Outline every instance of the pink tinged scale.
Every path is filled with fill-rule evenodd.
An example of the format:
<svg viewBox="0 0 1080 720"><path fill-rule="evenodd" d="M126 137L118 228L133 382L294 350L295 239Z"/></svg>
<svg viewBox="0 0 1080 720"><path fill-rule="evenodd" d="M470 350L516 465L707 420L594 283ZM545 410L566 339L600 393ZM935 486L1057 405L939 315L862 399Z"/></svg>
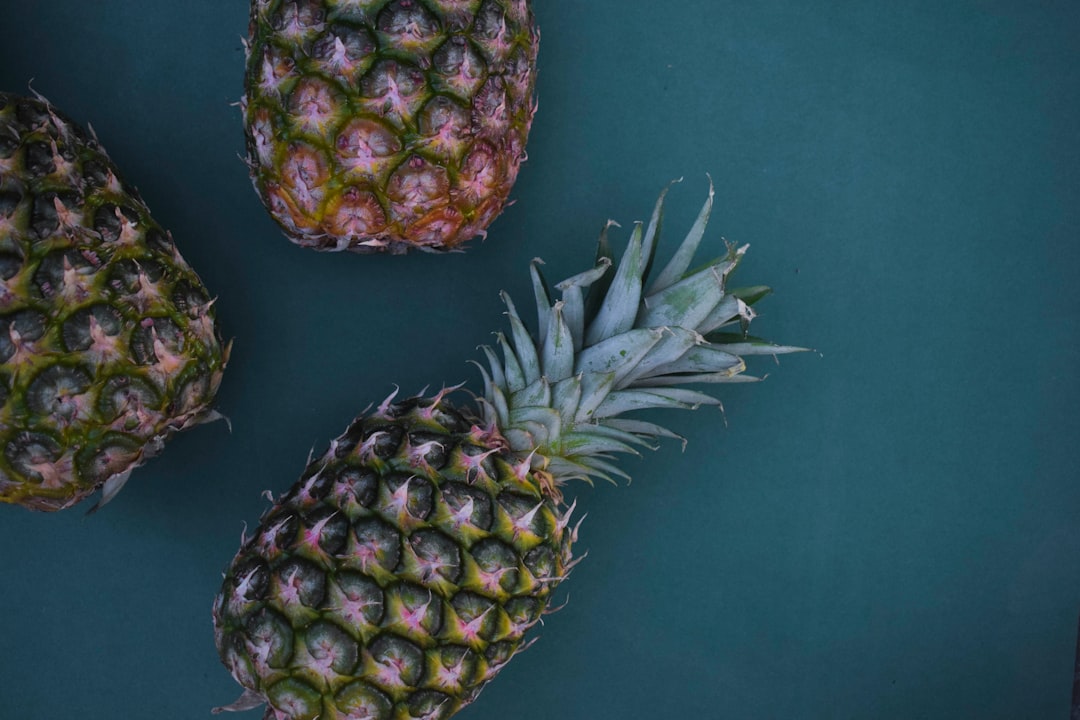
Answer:
<svg viewBox="0 0 1080 720"><path fill-rule="evenodd" d="M358 627L366 626L370 624L365 613L370 608L382 606L382 602L375 599L366 599L358 594L351 594L345 590L339 590L340 596L335 605L328 608L331 612L335 612L352 625Z"/></svg>
<svg viewBox="0 0 1080 720"><path fill-rule="evenodd" d="M429 595L428 599L424 604L414 608L409 608L407 604L402 599L398 613L398 618L394 624L398 624L404 627L413 634L428 634L424 624L428 617L428 613L432 600L432 596L429 590Z"/></svg>
<svg viewBox="0 0 1080 720"><path fill-rule="evenodd" d="M394 690L403 690L410 687L405 675L409 674L408 659L389 651L382 660L377 659L365 650L367 655L375 669L374 676L379 683Z"/></svg>
<svg viewBox="0 0 1080 720"><path fill-rule="evenodd" d="M304 81L293 91L292 104L297 123L302 129L309 132L324 133L329 125L335 120L339 112L339 108L331 90L325 83L315 79L309 79Z"/></svg>
<svg viewBox="0 0 1080 720"><path fill-rule="evenodd" d="M75 478L74 465L74 459L72 453L66 453L56 460L51 460L44 458L39 458L27 464L27 468L41 476L41 486L46 489L59 489L69 482L73 482Z"/></svg>
<svg viewBox="0 0 1080 720"><path fill-rule="evenodd" d="M394 134L375 121L359 118L349 123L339 134L336 142L338 161L342 167L351 172L366 176L375 177L380 174L387 161L391 157L401 149L400 143Z"/></svg>
<svg viewBox="0 0 1080 720"><path fill-rule="evenodd" d="M73 266L65 254L63 261L63 287L60 293L61 298L71 304L78 304L89 298L91 294L91 280L93 273L92 269L81 271ZM62 205L58 198L54 200L58 206L58 217L60 216L59 209Z"/></svg>

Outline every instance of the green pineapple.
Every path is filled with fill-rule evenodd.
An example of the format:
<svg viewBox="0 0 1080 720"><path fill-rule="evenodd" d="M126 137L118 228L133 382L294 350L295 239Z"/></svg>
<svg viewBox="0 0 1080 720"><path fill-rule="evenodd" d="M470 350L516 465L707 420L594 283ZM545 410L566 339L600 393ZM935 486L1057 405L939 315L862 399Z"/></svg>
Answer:
<svg viewBox="0 0 1080 720"><path fill-rule="evenodd" d="M411 249L449 251L485 231L504 206L519 169L534 111L535 66L539 40L529 0L252 0L244 108L249 164L255 187L273 217L293 243L318 249L402 253Z"/></svg>
<svg viewBox="0 0 1080 720"><path fill-rule="evenodd" d="M96 139L65 118L43 99L0 93L0 440L0 501L48 511L69 507L103 486L103 503L118 491L134 468L159 452L170 434L218 416L208 408L217 390L228 353L218 337L211 300L197 275L181 257L169 235L155 222L137 192L124 181Z"/></svg>
<svg viewBox="0 0 1080 720"><path fill-rule="evenodd" d="M769 291L763 287L729 289L726 281L747 248L729 247L725 256L689 271L712 205L712 192L689 234L664 268L650 274L661 218L663 194L646 229L638 224L620 261L616 265L603 232L596 267L556 284L562 298L554 302L535 262L531 269L539 318L535 335L530 336L509 297L510 336L497 335L502 354L485 347L484 390L476 405L453 406L445 389L432 397L390 398L360 417L308 467L298 483L266 512L229 567L213 609L217 647L224 663L246 691L228 711L268 704L265 720L446 719L473 700L499 669L526 645L526 633L548 608L554 590L576 564L571 552L577 529L561 493L567 480L624 477L612 457L674 434L658 425L623 415L648 408L693 408L720 402L685 385L747 381L743 356L796 351L745 335L754 303Z"/></svg>

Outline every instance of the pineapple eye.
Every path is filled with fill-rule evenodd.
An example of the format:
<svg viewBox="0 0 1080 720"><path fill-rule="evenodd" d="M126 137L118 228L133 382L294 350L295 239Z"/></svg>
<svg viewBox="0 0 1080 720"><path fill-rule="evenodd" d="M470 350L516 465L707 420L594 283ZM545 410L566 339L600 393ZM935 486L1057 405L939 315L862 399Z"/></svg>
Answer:
<svg viewBox="0 0 1080 720"><path fill-rule="evenodd" d="M58 196L56 192L48 192L35 196L33 203L30 222L31 228L39 238L47 238L52 236L60 226L55 201Z"/></svg>
<svg viewBox="0 0 1080 720"><path fill-rule="evenodd" d="M18 191L4 191L0 192L0 216L8 218L12 217L23 197ZM0 157L2 157L2 148L0 148Z"/></svg>
<svg viewBox="0 0 1080 720"><path fill-rule="evenodd" d="M7 280L13 277L21 271L23 264L22 258L15 254L5 252L0 254L0 279ZM0 193L0 214L3 214L3 195Z"/></svg>
<svg viewBox="0 0 1080 720"><path fill-rule="evenodd" d="M66 419L72 419L78 412L78 404L74 399L85 393L91 384L90 374L81 368L55 365L41 372L30 384L26 394L27 403L33 412L40 415L53 415Z"/></svg>
<svg viewBox="0 0 1080 720"><path fill-rule="evenodd" d="M280 565L274 570L273 579L276 594L286 605L297 602L308 608L316 608L320 607L326 594L326 574L313 563L300 557L293 557Z"/></svg>
<svg viewBox="0 0 1080 720"><path fill-rule="evenodd" d="M456 543L445 535L435 530L421 530L416 532L409 538L409 542L419 561L422 572L425 576L425 583L436 573L451 582L456 584L459 580L461 575L461 557L460 550Z"/></svg>
<svg viewBox="0 0 1080 720"><path fill-rule="evenodd" d="M84 162L82 166L82 170L87 192L106 187L109 182L109 173L105 165L100 161L96 159L91 159Z"/></svg>
<svg viewBox="0 0 1080 720"><path fill-rule="evenodd" d="M86 448L77 458L80 472L84 478L95 483L104 483L111 478L128 470L139 457L141 449L139 444L120 435L112 435L96 447Z"/></svg>
<svg viewBox="0 0 1080 720"><path fill-rule="evenodd" d="M23 346L27 343L36 341L42 338L46 329L46 319L43 314L32 310L23 310L5 317L0 317L0 362L6 362Z"/></svg>
<svg viewBox="0 0 1080 720"><path fill-rule="evenodd" d="M399 676L395 679L408 688L417 686L422 678L422 672L424 668L424 654L420 647L405 639L391 634L383 634L372 642L369 649L374 661Z"/></svg>
<svg viewBox="0 0 1080 720"><path fill-rule="evenodd" d="M122 220L129 224L136 224L139 220L139 214L132 209L107 203L99 207L94 217L93 226L105 243L115 243L120 237L123 229Z"/></svg>
<svg viewBox="0 0 1080 720"><path fill-rule="evenodd" d="M25 145L24 156L24 160L27 170L39 177L44 177L53 174L56 170L52 150L50 146L43 142L32 142Z"/></svg>
<svg viewBox="0 0 1080 720"><path fill-rule="evenodd" d="M359 573L346 570L337 573L336 581L337 591L344 598L338 603L342 606L335 609L339 612L351 614L353 607L369 625L378 625L382 620L385 608L385 598L382 590L376 582Z"/></svg>
<svg viewBox="0 0 1080 720"><path fill-rule="evenodd" d="M365 718L382 718L391 717L393 703L389 698L363 680L359 680L346 685L334 696L335 705L346 717ZM424 717L413 713L413 717Z"/></svg>
<svg viewBox="0 0 1080 720"><path fill-rule="evenodd" d="M233 582L239 598L244 602L250 602L262 600L266 597L269 586L269 570L264 560L258 556L237 565L233 572Z"/></svg>
<svg viewBox="0 0 1080 720"><path fill-rule="evenodd" d="M22 126L21 130L25 131L35 129L44 126L51 126L48 112L45 105L30 101L25 101L19 102L20 98L16 98L16 116L17 120Z"/></svg>
<svg viewBox="0 0 1080 720"><path fill-rule="evenodd" d="M479 490L460 483L447 483L440 487L441 494L452 514L456 516L468 508L471 500L471 512L468 517L461 518L462 521L482 530L490 530L493 518L491 499L487 494Z"/></svg>
<svg viewBox="0 0 1080 720"><path fill-rule="evenodd" d="M479 9L473 28L476 36L490 40L498 40L504 32L506 25L506 20L502 10L496 3L489 0Z"/></svg>
<svg viewBox="0 0 1080 720"><path fill-rule="evenodd" d="M80 352L89 349L95 340L94 334L99 333L107 337L116 337L121 332L123 319L119 312L114 308L105 304L99 304L76 311L64 323L62 329L62 336L65 348L71 352Z"/></svg>
<svg viewBox="0 0 1080 720"><path fill-rule="evenodd" d="M342 491L352 495L358 504L364 507L370 507L377 495L379 479L373 471L365 469L346 468L336 475L334 482ZM354 448L350 445L341 445L338 449L345 448L345 455Z"/></svg>
<svg viewBox="0 0 1080 720"><path fill-rule="evenodd" d="M414 45L421 45L435 36L438 32L439 27L438 22L430 12L419 3L405 2L401 0L395 0L384 8L377 18L377 27L379 31L392 36L398 36L395 43L403 46Z"/></svg>
<svg viewBox="0 0 1080 720"><path fill-rule="evenodd" d="M351 675L356 667L360 654L358 644L345 630L333 623L326 621L316 621L305 629L303 635L308 652L317 663L330 668L340 675Z"/></svg>
<svg viewBox="0 0 1080 720"><path fill-rule="evenodd" d="M392 572L398 565L401 553L401 545L399 533L391 526L383 520L373 517L367 517L356 521L353 527L356 538L357 552L362 569L374 564Z"/></svg>
<svg viewBox="0 0 1080 720"><path fill-rule="evenodd" d="M94 267L83 254L75 250L62 250L53 252L43 258L34 276L34 282L43 297L53 297L65 290L65 282L68 269L74 270L77 276L85 276L93 273Z"/></svg>
<svg viewBox="0 0 1080 720"><path fill-rule="evenodd" d="M332 556L336 555L344 550L348 536L349 526L348 519L333 507L324 507L305 518L304 525L309 528L313 528L323 523L318 535L318 545L323 551Z"/></svg>
<svg viewBox="0 0 1080 720"><path fill-rule="evenodd" d="M25 476L48 482L56 479L49 477L51 469L55 473L55 464L61 453L61 446L55 439L46 434L38 432L23 432L18 434L8 442L5 448L5 457L14 469Z"/></svg>
<svg viewBox="0 0 1080 720"><path fill-rule="evenodd" d="M169 318L148 318L138 325L132 332L130 343L131 356L138 365L151 365L157 363L159 359L155 347L155 337L164 347L167 352L172 352L181 348L183 341L183 334L179 327Z"/></svg>
<svg viewBox="0 0 1080 720"><path fill-rule="evenodd" d="M485 595L494 595L500 589L505 592L512 592L517 584L519 571L517 556L513 549L504 543L494 538L488 538L478 542L471 550L473 556L482 572L481 583L481 588Z"/></svg>
<svg viewBox="0 0 1080 720"><path fill-rule="evenodd" d="M245 633L252 648L265 657L268 666L278 668L287 667L293 656L293 633L290 623L283 617L269 608L265 607L250 615L245 625Z"/></svg>
<svg viewBox="0 0 1080 720"><path fill-rule="evenodd" d="M103 420L113 421L125 414L132 413L137 415L139 411L157 409L161 402L157 391L144 379L124 375L118 375L107 379L98 395L97 408Z"/></svg>
<svg viewBox="0 0 1080 720"><path fill-rule="evenodd" d="M523 559L524 564L529 571L537 580L551 582L557 580L556 574L557 562L554 552L547 545L540 545L528 553Z"/></svg>

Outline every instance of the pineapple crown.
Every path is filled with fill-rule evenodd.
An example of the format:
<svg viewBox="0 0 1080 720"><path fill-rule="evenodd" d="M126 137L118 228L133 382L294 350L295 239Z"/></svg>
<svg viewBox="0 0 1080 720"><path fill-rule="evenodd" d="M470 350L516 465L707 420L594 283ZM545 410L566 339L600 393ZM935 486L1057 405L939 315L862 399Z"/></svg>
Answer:
<svg viewBox="0 0 1080 720"><path fill-rule="evenodd" d="M714 396L685 387L692 384L744 382L762 379L744 374L744 355L779 355L805 349L775 344L746 334L755 315L751 306L771 291L763 286L729 289L726 282L749 246L727 244L726 254L691 270L712 209L715 192L710 179L709 194L693 225L665 267L651 277L662 221L664 200L670 186L661 192L647 226L636 222L624 254L616 261L608 239L610 220L600 234L595 267L555 284L562 298L555 301L540 271L541 260L533 260L531 274L538 316L536 336L529 334L511 298L503 292L511 334L496 333L502 357L490 346L483 347L488 367L478 364L484 380L484 393L479 402L485 423L500 430L511 450L531 457L534 468L549 472L557 484L570 479L630 478L611 461L615 453L637 453L636 447L652 448L659 437L682 438L655 423L622 416L648 408L693 408L721 403Z"/></svg>

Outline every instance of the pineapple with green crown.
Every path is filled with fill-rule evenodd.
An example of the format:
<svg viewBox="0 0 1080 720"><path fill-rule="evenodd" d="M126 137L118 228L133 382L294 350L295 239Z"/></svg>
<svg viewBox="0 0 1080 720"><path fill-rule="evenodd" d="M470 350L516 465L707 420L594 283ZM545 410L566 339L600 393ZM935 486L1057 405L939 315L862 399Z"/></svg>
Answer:
<svg viewBox="0 0 1080 720"><path fill-rule="evenodd" d="M0 94L0 501L47 512L69 507L103 487L103 503L121 488L133 469L158 453L172 433L219 416L211 408L229 352L219 337L212 302L205 288L134 189L125 183L99 143L42 98Z"/></svg>
<svg viewBox="0 0 1080 720"><path fill-rule="evenodd" d="M520 166L535 108L534 93L538 36L529 0L252 0L244 105L249 165L253 182L270 213L293 243L321 250L402 253L409 250L442 251L460 249L467 240L482 234L503 208Z"/></svg>
<svg viewBox="0 0 1080 720"><path fill-rule="evenodd" d="M686 239L663 268L652 268L663 206L662 195L646 228L638 224L617 264L603 232L596 266L555 285L555 302L536 261L531 269L538 319L534 335L528 332L514 303L504 295L511 333L497 335L498 350L485 347L484 387L475 404L453 405L446 389L430 397L389 398L356 419L305 472L298 483L270 507L229 566L213 608L216 642L223 662L246 691L227 711L268 705L264 720L444 720L468 704L513 656L528 645L527 632L549 609L553 591L577 563L571 552L578 529L562 493L568 480L625 477L613 457L676 435L663 427L628 415L650 408L694 408L720 401L686 385L746 381L744 356L796 351L746 335L753 303L768 293L767 287L728 288L728 278L747 248L731 246L721 258L690 270L712 206L712 192Z"/></svg>

